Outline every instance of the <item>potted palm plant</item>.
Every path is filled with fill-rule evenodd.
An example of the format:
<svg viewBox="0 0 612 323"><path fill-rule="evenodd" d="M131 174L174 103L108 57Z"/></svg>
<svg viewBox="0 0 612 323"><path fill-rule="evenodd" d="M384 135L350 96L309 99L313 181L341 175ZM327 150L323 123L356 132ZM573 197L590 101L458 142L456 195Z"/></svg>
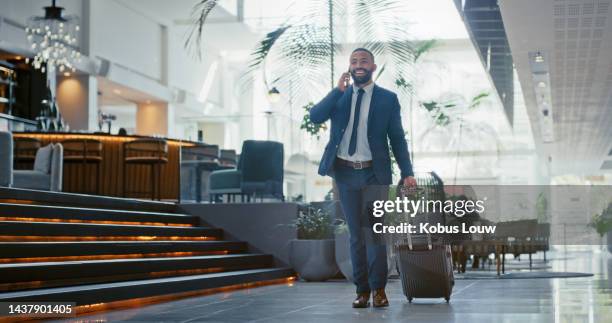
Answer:
<svg viewBox="0 0 612 323"><path fill-rule="evenodd" d="M330 214L322 209L315 208L309 205L300 208L298 216L293 225L297 228L297 238L290 242L290 263L301 278L307 281L324 281L336 275L338 271L335 260L334 253L333 226L333 220Z"/></svg>

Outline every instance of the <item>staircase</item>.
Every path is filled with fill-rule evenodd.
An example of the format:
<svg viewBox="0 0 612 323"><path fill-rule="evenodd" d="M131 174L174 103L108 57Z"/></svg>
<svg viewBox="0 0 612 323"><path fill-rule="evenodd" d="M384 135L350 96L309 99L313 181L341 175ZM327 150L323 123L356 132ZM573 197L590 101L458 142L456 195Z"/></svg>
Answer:
<svg viewBox="0 0 612 323"><path fill-rule="evenodd" d="M175 204L61 193L40 192L16 189L0 188L0 302L64 302L68 300L76 302L78 312L126 306L218 291L274 283L285 283L293 279L294 273L290 268L275 267L272 255L249 253L246 242L224 240L223 230L202 225L199 217L178 213Z"/></svg>

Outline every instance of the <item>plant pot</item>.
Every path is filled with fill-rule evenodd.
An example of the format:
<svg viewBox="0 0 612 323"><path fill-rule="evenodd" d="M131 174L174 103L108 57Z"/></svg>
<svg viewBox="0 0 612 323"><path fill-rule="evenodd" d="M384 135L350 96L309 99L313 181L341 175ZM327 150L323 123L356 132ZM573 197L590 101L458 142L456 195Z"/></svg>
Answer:
<svg viewBox="0 0 612 323"><path fill-rule="evenodd" d="M350 250L350 240L348 231L343 232L335 234L335 260L337 265L339 269L343 275L348 281L352 282L354 281L352 264Z"/></svg>
<svg viewBox="0 0 612 323"><path fill-rule="evenodd" d="M308 281L325 281L335 276L338 271L335 260L334 253L334 239L316 240L303 240L297 239L290 242L290 263L301 279Z"/></svg>

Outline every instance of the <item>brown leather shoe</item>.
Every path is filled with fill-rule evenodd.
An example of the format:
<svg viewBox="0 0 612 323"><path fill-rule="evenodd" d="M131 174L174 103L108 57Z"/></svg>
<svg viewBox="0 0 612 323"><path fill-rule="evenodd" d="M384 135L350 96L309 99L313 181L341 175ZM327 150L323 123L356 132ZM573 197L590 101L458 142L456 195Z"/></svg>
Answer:
<svg viewBox="0 0 612 323"><path fill-rule="evenodd" d="M371 293L368 292L364 293L359 293L357 294L357 298L353 301L352 306L354 308L366 308L370 306L369 297L370 299L370 294Z"/></svg>
<svg viewBox="0 0 612 323"><path fill-rule="evenodd" d="M373 296L373 306L376 307L385 307L389 306L389 303L384 289L378 289L374 291Z"/></svg>

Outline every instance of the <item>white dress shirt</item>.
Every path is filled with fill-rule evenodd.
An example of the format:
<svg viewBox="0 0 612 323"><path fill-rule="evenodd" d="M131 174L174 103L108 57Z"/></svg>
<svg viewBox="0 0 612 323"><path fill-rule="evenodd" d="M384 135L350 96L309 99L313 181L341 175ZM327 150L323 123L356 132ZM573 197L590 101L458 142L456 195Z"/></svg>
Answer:
<svg viewBox="0 0 612 323"><path fill-rule="evenodd" d="M374 83L373 82L363 88L365 92L362 97L359 120L357 128L356 148L355 152L351 157L348 152L353 128L355 107L359 88L353 84L353 89L351 106L350 119L344 131L343 137L340 143L337 155L339 158L355 162L358 161L368 161L372 160L372 157L368 139L368 118Z"/></svg>

